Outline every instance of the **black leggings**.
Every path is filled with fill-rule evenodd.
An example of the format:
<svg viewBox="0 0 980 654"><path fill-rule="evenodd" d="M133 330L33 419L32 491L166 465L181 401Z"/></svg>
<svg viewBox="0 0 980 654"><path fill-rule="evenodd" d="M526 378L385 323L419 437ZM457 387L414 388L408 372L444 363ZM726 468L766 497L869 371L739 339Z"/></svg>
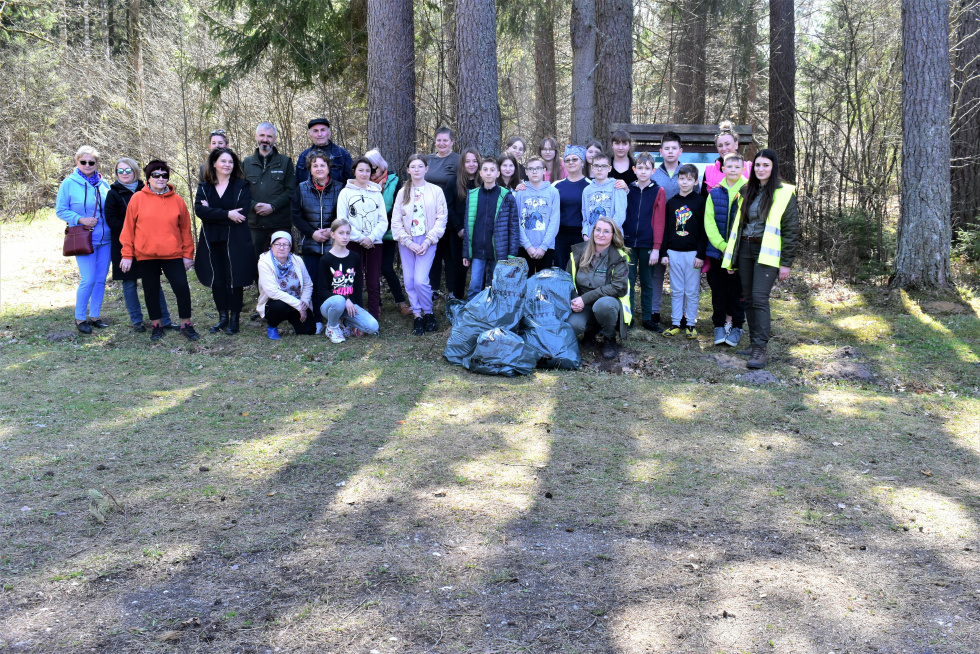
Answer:
<svg viewBox="0 0 980 654"><path fill-rule="evenodd" d="M315 312L311 309L307 309L307 316L305 321L301 321L299 311L283 301L274 299L268 301L265 308L265 317L269 327L276 327L284 321L288 321L293 327L297 335L315 335L317 318Z"/></svg>
<svg viewBox="0 0 980 654"><path fill-rule="evenodd" d="M400 279L394 267L395 256L398 250L398 243L395 241L383 241L382 246L382 275L386 281L393 297L396 303L400 303L405 302L405 296L403 292Z"/></svg>
<svg viewBox="0 0 980 654"><path fill-rule="evenodd" d="M162 260L158 259L137 261L142 282L144 297L150 321L155 323L160 320L162 313L160 303L161 273L165 275L176 297L178 308L178 315L180 319L189 320L191 316L191 296L182 258Z"/></svg>
<svg viewBox="0 0 980 654"><path fill-rule="evenodd" d="M243 287L234 287L230 285L232 280L231 263L229 259L227 244L223 242L209 243L211 247L211 261L213 265L213 277L211 289L216 308L220 312L229 312L240 313L243 307Z"/></svg>
<svg viewBox="0 0 980 654"><path fill-rule="evenodd" d="M533 259L522 246L519 251L521 256L528 262L528 277L529 277L543 270L553 267L554 263L555 249L547 249L541 259Z"/></svg>
<svg viewBox="0 0 980 654"><path fill-rule="evenodd" d="M726 316L732 316L732 327L743 328L745 316L745 302L742 295L743 291L740 277L737 270L730 275L728 270L722 268L720 260L712 258L710 268L707 274L707 279L712 295L712 320L714 327L724 327Z"/></svg>

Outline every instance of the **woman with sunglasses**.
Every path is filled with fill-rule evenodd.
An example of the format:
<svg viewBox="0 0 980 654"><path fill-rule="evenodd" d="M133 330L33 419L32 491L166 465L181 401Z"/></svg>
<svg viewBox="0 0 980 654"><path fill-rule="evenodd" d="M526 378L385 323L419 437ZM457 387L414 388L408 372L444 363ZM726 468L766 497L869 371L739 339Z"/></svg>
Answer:
<svg viewBox="0 0 980 654"><path fill-rule="evenodd" d="M90 146L84 145L77 150L74 160L76 167L60 186L56 202L56 215L71 227L82 225L92 232L93 254L75 256L81 279L76 294L75 319L77 330L84 334L92 334L92 327L103 328L108 326L100 317L105 288L105 282L111 261L111 232L105 220L104 207L109 185L98 173L99 153Z"/></svg>
<svg viewBox="0 0 980 654"><path fill-rule="evenodd" d="M131 198L143 188L144 184L140 177L140 171L135 161L128 158L121 158L116 165L116 180L110 187L105 200L105 219L111 230L112 236L111 253L113 281L122 281L123 298L135 332L142 333L147 331L143 321L143 316L138 290L138 275L134 269L124 272L119 267L122 256L120 238L124 225L126 212ZM162 315L161 320L164 329L179 330L172 322L162 289L159 295Z"/></svg>
<svg viewBox="0 0 980 654"><path fill-rule="evenodd" d="M185 203L169 182L170 168L165 161L153 160L143 169L149 183L130 200L121 237L122 253L120 268L123 272L129 271L135 263L143 285L144 297L152 325L151 341L161 341L164 332L161 322L161 309L159 299L161 273L165 275L177 299L181 333L189 340L196 341L199 337L191 322L191 298L186 273L194 263L194 246L190 223L190 215Z"/></svg>

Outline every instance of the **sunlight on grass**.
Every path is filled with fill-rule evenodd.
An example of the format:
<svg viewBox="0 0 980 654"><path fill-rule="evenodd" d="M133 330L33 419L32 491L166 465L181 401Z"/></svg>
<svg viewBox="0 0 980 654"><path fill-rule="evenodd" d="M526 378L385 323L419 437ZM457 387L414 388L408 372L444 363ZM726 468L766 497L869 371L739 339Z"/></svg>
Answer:
<svg viewBox="0 0 980 654"><path fill-rule="evenodd" d="M976 538L978 532L974 517L954 498L947 497L937 492L919 487L904 487L892 489L888 494L891 500L889 507L896 520L900 522L911 519L915 520L916 525L927 529L930 533L944 536L968 539Z"/></svg>
<svg viewBox="0 0 980 654"><path fill-rule="evenodd" d="M865 343L873 342L879 338L889 336L892 332L891 326L884 316L861 313L836 320L835 323L838 328L848 333L857 340Z"/></svg>
<svg viewBox="0 0 980 654"><path fill-rule="evenodd" d="M969 345L955 335L954 332L921 310L919 304L911 300L906 292L902 290L901 295L902 305L910 315L919 320L922 324L935 332L940 336L943 344L951 350L965 363L980 363L980 357L971 349Z"/></svg>
<svg viewBox="0 0 980 654"><path fill-rule="evenodd" d="M355 378L346 385L350 388L361 386L366 386L370 387L375 385L379 379L380 371L377 369Z"/></svg>

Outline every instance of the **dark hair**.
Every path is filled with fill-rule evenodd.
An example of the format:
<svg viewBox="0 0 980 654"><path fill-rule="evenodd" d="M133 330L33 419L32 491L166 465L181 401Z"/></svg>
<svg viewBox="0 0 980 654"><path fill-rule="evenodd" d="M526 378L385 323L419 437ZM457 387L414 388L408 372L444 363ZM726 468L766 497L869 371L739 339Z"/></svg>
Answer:
<svg viewBox="0 0 980 654"><path fill-rule="evenodd" d="M422 162L427 168L427 164L424 156L420 153L414 153L408 157L405 163L406 175L406 181L400 191L402 204L407 205L411 202L412 194L411 190L412 184L411 176L408 172L408 168L412 162L417 160Z"/></svg>
<svg viewBox="0 0 980 654"><path fill-rule="evenodd" d="M775 190L782 185L779 173L777 155L772 149L766 148L759 151L753 159L753 165L749 179L744 188L744 197L740 211L740 224L744 226L747 222L749 208L753 203L756 197L760 197L759 215L766 220L773 201ZM773 165L771 175L764 186L756 175L755 162L760 158L766 158L771 160Z"/></svg>
<svg viewBox="0 0 980 654"><path fill-rule="evenodd" d="M509 189L510 190L515 190L516 186L521 182L520 175L520 167L515 157L508 152L504 152L497 158L496 163L500 171L500 175L498 178L498 182L501 186ZM504 182L502 168L502 163L508 160L514 164L514 172L506 183Z"/></svg>
<svg viewBox="0 0 980 654"><path fill-rule="evenodd" d="M230 155L233 161L233 169L231 173L231 178L244 178L242 166L239 158L235 152L229 148L215 148L208 156L204 171L203 181L214 186L218 181L215 165L218 159L224 154Z"/></svg>
<svg viewBox="0 0 980 654"><path fill-rule="evenodd" d="M351 169L352 175L356 170L359 164L363 163L368 165L372 175L375 170L375 166L370 160L363 156L356 158L352 164Z"/></svg>
<svg viewBox="0 0 980 654"><path fill-rule="evenodd" d="M318 158L324 159L327 163L329 167L331 160L331 156L324 150L319 148L315 148L308 153L305 162L307 171L311 171L314 161Z"/></svg>
<svg viewBox="0 0 980 654"><path fill-rule="evenodd" d="M676 142L680 148L683 144L681 137L676 133L672 131L667 131L662 135L661 142L661 147L668 142Z"/></svg>
<svg viewBox="0 0 980 654"><path fill-rule="evenodd" d="M152 159L144 168L144 174L148 181L152 172L158 170L163 170L169 173L172 171L166 161L156 159Z"/></svg>
<svg viewBox="0 0 980 654"><path fill-rule="evenodd" d="M504 148L505 151L509 149L514 144L519 141L523 144L526 152L527 147L527 143L524 138L514 135L509 138L506 142Z"/></svg>
<svg viewBox="0 0 980 654"><path fill-rule="evenodd" d="M683 175L693 176L696 181L699 176L699 172L696 166L689 163L681 165L677 172L677 176Z"/></svg>
<svg viewBox="0 0 980 654"><path fill-rule="evenodd" d="M632 144L632 139L631 135L628 131L623 129L619 129L614 132L611 137L610 142L613 143L623 143Z"/></svg>
<svg viewBox="0 0 980 654"><path fill-rule="evenodd" d="M542 159L551 182L554 183L563 178L563 167L561 161L561 154L557 140L551 137L546 137L541 140L538 150L539 156L546 144L550 144L555 152L554 158L549 162Z"/></svg>
<svg viewBox="0 0 980 654"><path fill-rule="evenodd" d="M482 158L481 153L475 148L471 147L464 150L461 154L459 168L457 174L457 196L460 200L464 200L467 196L468 191L478 185L479 168L481 164ZM471 178L465 169L465 162L468 154L474 154L477 164L477 171ZM468 183L473 182L472 188Z"/></svg>
<svg viewBox="0 0 980 654"><path fill-rule="evenodd" d="M612 163L612 156L604 151L600 151L600 152L594 155L592 165L595 165L596 161L601 159L605 161L610 164Z"/></svg>
<svg viewBox="0 0 980 654"><path fill-rule="evenodd" d="M440 135L444 134L449 136L450 140L455 141L455 137L453 132L448 126L443 126L436 129L434 133L434 139Z"/></svg>
<svg viewBox="0 0 980 654"><path fill-rule="evenodd" d="M498 160L492 157L483 157L480 162L481 169L484 164L491 163L497 166L499 171L499 165Z"/></svg>

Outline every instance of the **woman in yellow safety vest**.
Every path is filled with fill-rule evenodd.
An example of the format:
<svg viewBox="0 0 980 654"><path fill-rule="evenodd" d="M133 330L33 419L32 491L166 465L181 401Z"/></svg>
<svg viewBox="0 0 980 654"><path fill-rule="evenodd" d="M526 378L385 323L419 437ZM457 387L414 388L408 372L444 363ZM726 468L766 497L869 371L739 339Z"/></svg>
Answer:
<svg viewBox="0 0 980 654"><path fill-rule="evenodd" d="M615 222L606 218L598 218L589 240L572 247L568 267L574 286L571 304L572 313L568 321L578 335L584 335L583 346L592 343L596 332L601 331L604 337L602 356L607 359L614 359L618 354L616 335L618 330L621 341L625 341L632 315L631 311L628 272L628 250L624 244L623 233Z"/></svg>
<svg viewBox="0 0 980 654"><path fill-rule="evenodd" d="M756 155L748 182L741 193L740 204L723 257L722 266L730 271L738 270L746 303L745 312L751 338L747 367L753 369L765 368L767 362L767 347L771 334L769 295L777 277L783 281L789 276L800 234L796 188L780 180L776 153L770 149L763 149Z"/></svg>

